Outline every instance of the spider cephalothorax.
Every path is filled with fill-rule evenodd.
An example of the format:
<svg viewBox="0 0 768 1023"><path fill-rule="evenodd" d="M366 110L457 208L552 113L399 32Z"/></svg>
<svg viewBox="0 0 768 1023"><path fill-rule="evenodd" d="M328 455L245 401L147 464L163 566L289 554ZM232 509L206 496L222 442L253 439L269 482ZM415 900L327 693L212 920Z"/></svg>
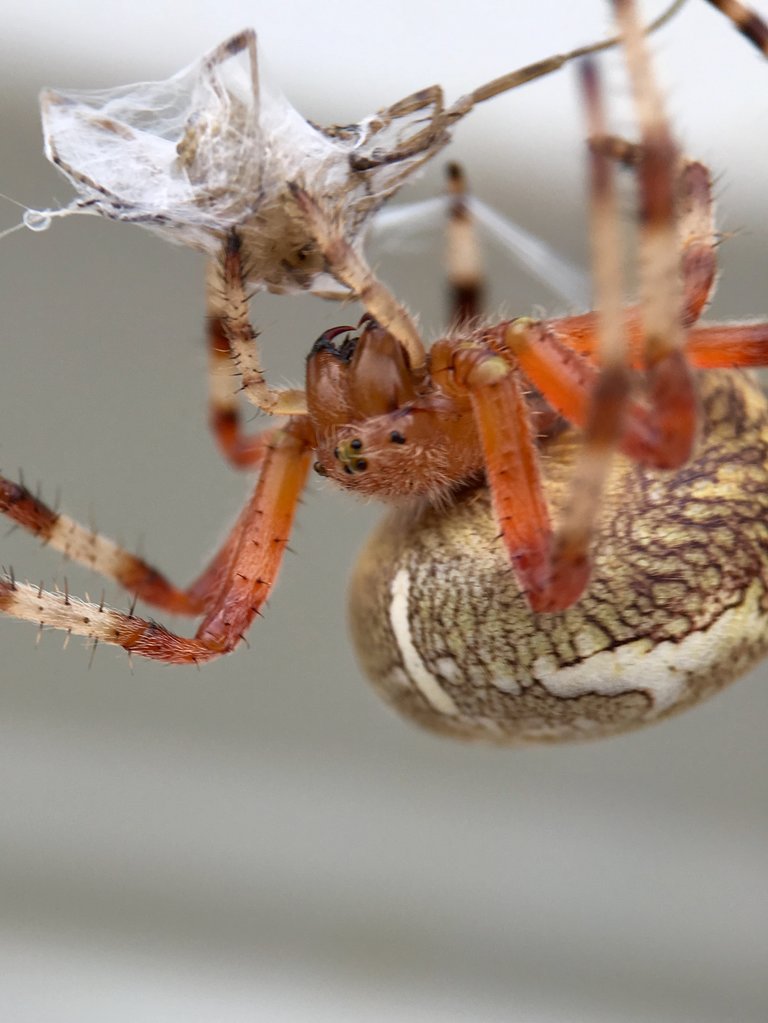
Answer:
<svg viewBox="0 0 768 1023"><path fill-rule="evenodd" d="M470 401L446 394L431 377L430 363L415 373L403 345L369 317L365 317L358 337L347 334L337 349L332 342L342 328L326 332L314 346L307 361L307 405L317 433L316 471L349 490L386 500L416 497L439 501L448 491L482 475L482 451L474 425Z"/></svg>

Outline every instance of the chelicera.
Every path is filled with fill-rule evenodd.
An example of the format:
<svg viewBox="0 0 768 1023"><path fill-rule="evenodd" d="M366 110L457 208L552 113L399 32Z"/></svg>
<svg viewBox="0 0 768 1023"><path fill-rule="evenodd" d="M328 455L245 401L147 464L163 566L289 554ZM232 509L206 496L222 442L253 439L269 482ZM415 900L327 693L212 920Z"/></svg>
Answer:
<svg viewBox="0 0 768 1023"><path fill-rule="evenodd" d="M305 390L278 391L266 386L248 313L248 248L237 226L229 229L208 271L208 343L211 362L211 425L222 451L235 466L260 470L257 485L226 540L203 573L187 588L179 588L142 560L47 507L22 486L0 477L0 510L49 544L121 583L137 598L164 611L203 617L194 638L181 637L153 621L8 578L0 583L0 612L119 646L131 653L171 663L199 663L234 650L264 603L276 579L301 493L311 468L349 490L390 501L445 508L481 482L490 490L495 526L512 575L532 614L559 615L579 601L589 581L593 538L605 480L614 450L642 465L670 471L685 465L695 448L698 417L695 369L760 365L768 363L768 325L698 326L715 278L715 243L709 175L701 164L682 158L671 136L650 70L640 26L630 0L614 2L638 106L639 142L631 143L608 134L594 63L585 64L582 79L590 139L597 312L540 321L524 317L489 324L477 318L474 297L479 283L456 276L453 330L427 349L407 312L373 275L336 215L299 183L288 182L288 191L326 271L358 296L367 311L357 328L337 327L324 333L308 354ZM637 306L622 307L612 170L617 162L633 168L640 195L640 298ZM539 456L540 438L555 436L566 424L582 433L567 500L555 522L547 500ZM249 394L263 410L282 417L281 424L252 437L242 429L230 372L234 358ZM456 246L468 245L460 175L453 171ZM745 19L742 25L764 50L766 31Z"/></svg>

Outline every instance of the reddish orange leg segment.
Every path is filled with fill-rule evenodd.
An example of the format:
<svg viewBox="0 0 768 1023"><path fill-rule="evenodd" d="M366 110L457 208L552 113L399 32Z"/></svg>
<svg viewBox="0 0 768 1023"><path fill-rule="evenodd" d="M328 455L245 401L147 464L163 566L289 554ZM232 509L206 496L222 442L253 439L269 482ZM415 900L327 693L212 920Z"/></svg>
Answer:
<svg viewBox="0 0 768 1023"><path fill-rule="evenodd" d="M468 346L457 351L451 349L450 342L439 342L432 348L433 364L446 389L469 395L484 453L486 474L492 497L495 515L515 573L522 589L533 608L540 611L568 606L580 594L586 580L577 580L574 591L552 592L550 585L552 529L543 491L535 439L525 398L514 371L507 360L480 346Z"/></svg>
<svg viewBox="0 0 768 1023"><path fill-rule="evenodd" d="M589 421L591 402L598 386L598 370L593 363L562 342L560 334L555 334L548 323L519 318L502 327L500 340L504 348L513 355L525 376L544 396L548 403L574 426L586 430ZM659 467L665 463L652 415L636 402L629 401L626 407L619 447L622 452L646 464ZM622 393L625 387L613 372L603 395L598 401L598 417L600 413L600 404L604 399L612 408L617 387Z"/></svg>
<svg viewBox="0 0 768 1023"><path fill-rule="evenodd" d="M39 538L43 544L61 552L65 557L117 582L136 599L173 614L201 615L210 606L224 585L248 517L248 505L243 511L221 547L208 566L194 582L183 590L179 588L145 560L126 550L107 537L83 526L64 514L54 511L22 485L0 476L0 511L22 528ZM262 435L266 452L274 430Z"/></svg>
<svg viewBox="0 0 768 1023"><path fill-rule="evenodd" d="M682 319L683 327L689 327L698 321L711 297L717 272L716 249L717 236L715 227L711 177L708 168L700 162L686 160L681 171L678 189L678 234L682 252L681 259L681 271L683 286Z"/></svg>
<svg viewBox="0 0 768 1023"><path fill-rule="evenodd" d="M54 511L22 485L0 476L0 511L21 527L36 536L45 544L62 553L67 557L117 582L133 595L149 603L175 614L200 614L205 606L195 595L174 586L158 571L141 558L125 550L110 539L82 526L66 515Z"/></svg>
<svg viewBox="0 0 768 1023"><path fill-rule="evenodd" d="M269 431L254 435L243 433L237 391L235 384L237 378L231 349L222 320L219 316L209 314L206 325L207 330L209 357L209 426L223 455L233 467L241 469L255 468L261 464L271 435Z"/></svg>
<svg viewBox="0 0 768 1023"><path fill-rule="evenodd" d="M693 365L699 368L731 368L768 366L768 323L755 324L723 325L712 324L695 328L689 332L687 343L687 353Z"/></svg>
<svg viewBox="0 0 768 1023"><path fill-rule="evenodd" d="M692 327L700 317L711 295L716 273L716 237L711 179L708 169L701 163L684 159L680 170L677 187L677 233L680 250L679 265L683 291L681 320L683 327ZM597 315L593 312L549 320L546 325L566 345L592 361L596 360L598 341ZM630 306L623 311L623 331L632 367L636 369L644 368L644 332L639 306ZM641 161L642 146L610 135L590 139L590 147L632 168L637 168ZM696 354L686 341L685 352L696 366Z"/></svg>
<svg viewBox="0 0 768 1023"><path fill-rule="evenodd" d="M56 593L12 579L0 580L0 613L115 645L142 656L170 663L198 663L233 650L267 597L276 578L296 508L307 475L314 439L304 416L292 420L273 439L267 451L262 472L254 494L212 565L188 591L180 591L154 578L141 595L174 611L207 609L207 615L193 640L173 633L154 622L72 597L67 593ZM44 506L27 503L25 525L35 531L32 522L45 523ZM104 565L94 563L93 567L119 578ZM23 516L4 509L19 521ZM24 498L14 503L17 508L24 505Z"/></svg>
<svg viewBox="0 0 768 1023"><path fill-rule="evenodd" d="M255 492L241 519L241 533L228 572L221 581L220 595L208 612L197 633L197 637L213 648L225 652L232 649L260 609L275 582L290 533L299 499L305 485L315 444L313 433L307 417L296 417L276 435L269 447Z"/></svg>
<svg viewBox="0 0 768 1023"><path fill-rule="evenodd" d="M68 558L120 584L136 599L173 614L201 615L215 601L226 584L243 532L250 519L250 506L246 505L218 552L197 579L184 589L180 589L146 561L121 547L109 538L83 526L64 514L54 511L22 485L0 476L0 511L22 528L39 538L43 544L61 552ZM276 433L275 429L261 435L264 451L268 451Z"/></svg>
<svg viewBox="0 0 768 1023"><path fill-rule="evenodd" d="M710 324L692 327L686 335L685 353L691 365L696 369L758 367L768 365L768 323ZM562 347L583 357L589 366L594 366L597 343L597 322L595 314L590 313L546 321L543 325L548 333L555 337ZM637 309L631 308L625 311L624 328L629 341L632 369L642 369L642 336Z"/></svg>

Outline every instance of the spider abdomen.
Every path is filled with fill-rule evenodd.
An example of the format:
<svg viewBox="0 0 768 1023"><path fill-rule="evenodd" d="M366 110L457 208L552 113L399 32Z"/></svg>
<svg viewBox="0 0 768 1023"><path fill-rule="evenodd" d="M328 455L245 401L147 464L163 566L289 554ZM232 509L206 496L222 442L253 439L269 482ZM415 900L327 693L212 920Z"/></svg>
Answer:
<svg viewBox="0 0 768 1023"><path fill-rule="evenodd" d="M393 514L369 541L356 567L349 596L352 632L360 661L378 690L399 712L425 726L450 735L505 743L598 738L649 723L702 700L745 671L768 650L768 412L763 394L747 376L734 373L701 374L702 434L694 459L675 473L656 472L617 458L611 475L593 548L594 570L586 593L571 609L555 614L532 614L510 569L484 488L465 495L446 510L424 510L418 521ZM557 510L567 495L573 451L572 434L551 441L544 455L548 499Z"/></svg>

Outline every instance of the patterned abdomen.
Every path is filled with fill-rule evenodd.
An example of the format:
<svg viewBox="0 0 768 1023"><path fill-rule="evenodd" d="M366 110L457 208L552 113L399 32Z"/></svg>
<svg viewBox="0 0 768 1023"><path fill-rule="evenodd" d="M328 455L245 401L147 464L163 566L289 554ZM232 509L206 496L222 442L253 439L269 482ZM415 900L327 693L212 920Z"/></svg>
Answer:
<svg viewBox="0 0 768 1023"><path fill-rule="evenodd" d="M676 474L651 471L616 458L593 549L594 573L584 597L566 612L534 616L519 593L483 489L464 494L449 510L391 514L363 549L349 593L352 633L362 667L388 702L421 725L450 735L505 743L599 738L655 721L708 697L751 667L768 650L768 410L763 394L748 375L714 371L700 375L703 429L695 457ZM557 509L568 489L574 437L567 435L549 443L543 452L549 502Z"/></svg>

